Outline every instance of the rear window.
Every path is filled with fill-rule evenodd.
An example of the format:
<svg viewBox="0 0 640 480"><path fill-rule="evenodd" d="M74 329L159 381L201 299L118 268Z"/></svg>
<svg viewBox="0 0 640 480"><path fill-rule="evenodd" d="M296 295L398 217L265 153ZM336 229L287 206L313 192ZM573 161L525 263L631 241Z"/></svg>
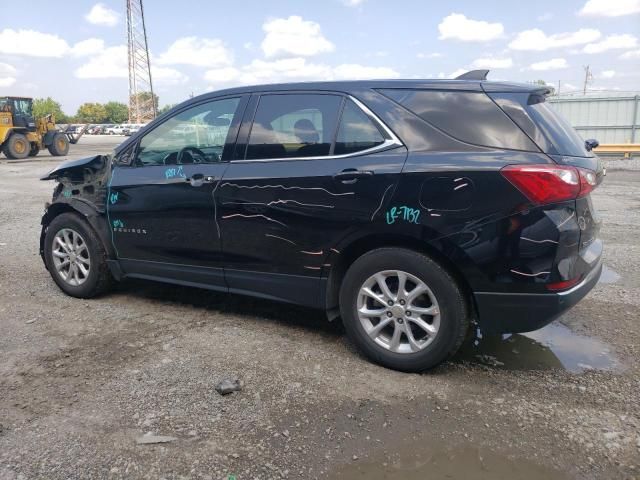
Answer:
<svg viewBox="0 0 640 480"><path fill-rule="evenodd" d="M555 148L557 154L571 156L593 156L586 150L584 141L570 124L544 100L540 101L537 98L536 103L527 105L526 109L529 114L538 127L549 141Z"/></svg>
<svg viewBox="0 0 640 480"><path fill-rule="evenodd" d="M476 145L504 149L531 151L540 151L537 147L507 115L483 92L438 91L432 90L400 89L385 89L380 91L429 123L457 140Z"/></svg>

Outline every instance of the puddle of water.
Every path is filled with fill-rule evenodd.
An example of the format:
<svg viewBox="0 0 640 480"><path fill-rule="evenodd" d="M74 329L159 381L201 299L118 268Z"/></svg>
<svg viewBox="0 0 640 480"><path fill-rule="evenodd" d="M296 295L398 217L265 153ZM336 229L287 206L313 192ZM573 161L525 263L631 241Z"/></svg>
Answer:
<svg viewBox="0 0 640 480"><path fill-rule="evenodd" d="M589 369L612 370L619 368L619 363L607 345L595 339L575 333L559 322L554 322L537 331L521 334L510 334L490 336L479 336L470 343L465 344L456 358L462 360L510 370L530 370L563 369L577 374Z"/></svg>
<svg viewBox="0 0 640 480"><path fill-rule="evenodd" d="M419 444L411 444L400 450L403 454L393 460L383 457L357 461L339 467L328 477L332 479L353 480L357 479L378 480L515 480L568 480L569 477L550 468L544 467L522 459L514 459L486 450L471 446L467 446L444 450L427 450Z"/></svg>
<svg viewBox="0 0 640 480"><path fill-rule="evenodd" d="M597 283L602 283L607 284L616 283L621 277L617 272L604 265L602 271L601 275Z"/></svg>

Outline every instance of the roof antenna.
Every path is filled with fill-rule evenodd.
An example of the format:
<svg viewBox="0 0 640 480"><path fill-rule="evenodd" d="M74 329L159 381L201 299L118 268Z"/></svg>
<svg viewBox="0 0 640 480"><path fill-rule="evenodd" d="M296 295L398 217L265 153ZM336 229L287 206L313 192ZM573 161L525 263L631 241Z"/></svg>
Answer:
<svg viewBox="0 0 640 480"><path fill-rule="evenodd" d="M456 77L455 80L486 80L489 70L473 70L462 74Z"/></svg>

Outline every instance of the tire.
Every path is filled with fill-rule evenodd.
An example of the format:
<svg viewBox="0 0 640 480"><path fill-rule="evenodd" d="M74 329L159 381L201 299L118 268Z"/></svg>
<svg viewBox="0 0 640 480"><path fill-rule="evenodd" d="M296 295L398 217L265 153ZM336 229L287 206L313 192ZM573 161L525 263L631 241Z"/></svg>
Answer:
<svg viewBox="0 0 640 480"><path fill-rule="evenodd" d="M27 139L25 135L18 133L12 133L5 143L3 147L3 151L6 157L10 159L23 159L28 157L31 148L30 143Z"/></svg>
<svg viewBox="0 0 640 480"><path fill-rule="evenodd" d="M37 156L40 150L39 146L35 143L33 143L32 142L31 147L29 154L29 157L33 157Z"/></svg>
<svg viewBox="0 0 640 480"><path fill-rule="evenodd" d="M56 156L63 156L68 154L69 148L69 141L66 135L61 133L56 133L53 138L51 144L47 147L51 155Z"/></svg>
<svg viewBox="0 0 640 480"><path fill-rule="evenodd" d="M427 256L411 250L400 248L380 248L364 254L350 266L341 284L339 304L344 326L348 337L366 357L374 362L389 368L406 372L419 372L432 368L456 353L466 336L470 323L470 313L467 301L453 277L437 263ZM365 286L379 298L390 298L393 306L386 301L384 305L361 290ZM400 278L405 278L405 295L397 296ZM379 282L383 278L389 295L385 296ZM359 307L371 315L366 316L359 313ZM394 343L397 328L399 330L398 341ZM370 314L382 312L378 317ZM422 293L415 290L420 285ZM377 334L375 327L382 328Z"/></svg>
<svg viewBox="0 0 640 480"><path fill-rule="evenodd" d="M101 242L93 230L83 218L73 213L63 213L52 220L47 229L44 244L45 261L47 268L58 287L68 295L79 298L92 298L108 291L112 286L114 282L106 262L106 252ZM62 247L56 238L59 234L67 246L71 243L77 246L72 257L66 256L66 261L76 259L78 273L75 277L71 274L71 267L59 267L60 263L65 261L64 256L70 249ZM76 239L72 234L79 235L81 241L66 241ZM89 271L85 274L80 265ZM58 254L54 256L54 248ZM83 244L86 250L82 248Z"/></svg>

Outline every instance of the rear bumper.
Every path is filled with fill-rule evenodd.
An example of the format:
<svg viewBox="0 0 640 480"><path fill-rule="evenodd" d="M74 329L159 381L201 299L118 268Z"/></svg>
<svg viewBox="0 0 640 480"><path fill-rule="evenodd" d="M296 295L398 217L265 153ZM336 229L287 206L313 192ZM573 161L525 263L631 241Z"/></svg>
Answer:
<svg viewBox="0 0 640 480"><path fill-rule="evenodd" d="M582 282L568 290L562 292L541 294L535 293L510 293L476 292L474 294L478 311L480 328L485 333L515 333L532 331L541 328L554 320L581 300L595 285L599 280L602 268L601 260L599 258L597 263L587 275Z"/></svg>

